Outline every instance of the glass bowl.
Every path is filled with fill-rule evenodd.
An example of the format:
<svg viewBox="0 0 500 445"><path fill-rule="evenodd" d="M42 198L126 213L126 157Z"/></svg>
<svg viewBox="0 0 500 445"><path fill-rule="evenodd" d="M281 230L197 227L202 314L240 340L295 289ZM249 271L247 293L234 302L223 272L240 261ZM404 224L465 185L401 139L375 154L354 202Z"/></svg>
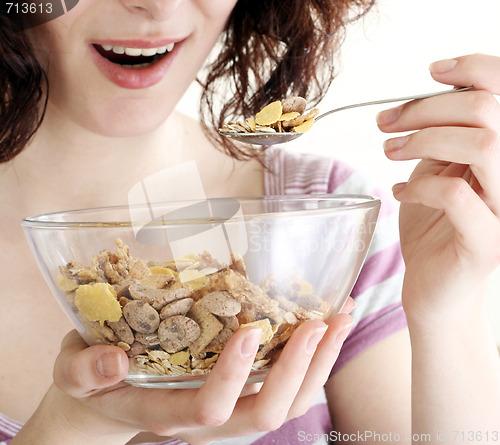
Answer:
<svg viewBox="0 0 500 445"><path fill-rule="evenodd" d="M324 319L339 312L348 297L363 264L373 235L381 203L375 197L356 195L288 195L276 196L213 199L196 201L141 204L69 211L28 217L21 224L47 283L81 335L89 345L100 343L116 344L126 351L130 360L130 369L125 381L135 386L181 388L201 386L231 335L242 326L254 325L263 329L261 343L248 383L262 382L287 340L300 323L310 319Z"/></svg>

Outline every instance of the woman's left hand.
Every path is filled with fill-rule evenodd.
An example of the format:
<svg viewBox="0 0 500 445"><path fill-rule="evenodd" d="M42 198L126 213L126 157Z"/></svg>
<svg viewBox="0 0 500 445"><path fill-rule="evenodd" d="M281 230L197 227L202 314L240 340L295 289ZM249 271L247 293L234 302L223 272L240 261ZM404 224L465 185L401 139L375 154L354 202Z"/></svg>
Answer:
<svg viewBox="0 0 500 445"><path fill-rule="evenodd" d="M401 202L400 220L401 242L406 268L403 301L408 319L438 320L445 314L473 311L482 306L480 296L484 294L484 287L490 274L500 262L500 107L493 94L500 94L500 58L483 55L470 55L432 64L430 70L434 79L442 83L461 87L474 86L474 90L414 101L380 113L377 120L380 129L386 133L413 131L410 135L389 139L385 144L386 157L395 161L421 159L407 183L396 184L393 190L395 198Z"/></svg>

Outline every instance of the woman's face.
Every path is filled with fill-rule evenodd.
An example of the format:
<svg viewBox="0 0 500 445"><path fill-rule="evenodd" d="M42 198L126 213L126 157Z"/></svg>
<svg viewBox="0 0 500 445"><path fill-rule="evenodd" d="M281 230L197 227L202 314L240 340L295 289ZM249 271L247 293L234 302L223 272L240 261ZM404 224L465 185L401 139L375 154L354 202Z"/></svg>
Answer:
<svg viewBox="0 0 500 445"><path fill-rule="evenodd" d="M80 0L79 4L64 16L27 31L36 49L39 60L46 70L49 78L49 113L55 112L60 117L68 118L80 125L96 133L109 136L131 136L143 134L156 128L165 120L196 75L213 46L237 0Z"/></svg>

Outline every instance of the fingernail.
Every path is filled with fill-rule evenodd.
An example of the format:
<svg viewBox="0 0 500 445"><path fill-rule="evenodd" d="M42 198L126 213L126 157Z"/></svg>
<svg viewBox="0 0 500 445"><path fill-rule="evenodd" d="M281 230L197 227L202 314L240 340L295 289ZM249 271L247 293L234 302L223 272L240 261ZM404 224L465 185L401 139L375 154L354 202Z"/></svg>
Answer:
<svg viewBox="0 0 500 445"><path fill-rule="evenodd" d="M450 71L457 65L458 61L459 60L453 59L444 59L446 60L442 60L432 63L429 68L432 73L438 74L442 74Z"/></svg>
<svg viewBox="0 0 500 445"><path fill-rule="evenodd" d="M405 188L406 184L406 183L402 182L404 183L398 183L393 186L392 189L393 194L395 195L402 191Z"/></svg>
<svg viewBox="0 0 500 445"><path fill-rule="evenodd" d="M120 353L110 352L111 353L106 353L100 356L97 361L97 369L100 375L106 377L114 377L120 375L122 372L122 361Z"/></svg>
<svg viewBox="0 0 500 445"><path fill-rule="evenodd" d="M376 121L379 125L386 125L395 122L399 117L402 111L402 107L400 106L398 107L393 108L386 110L385 110L377 114Z"/></svg>
<svg viewBox="0 0 500 445"><path fill-rule="evenodd" d="M353 309L357 307L357 303L355 299L353 297L349 296L346 302L346 304L349 302L352 308Z"/></svg>
<svg viewBox="0 0 500 445"><path fill-rule="evenodd" d="M314 353L317 347L317 346L323 337L328 327L324 325L324 327L316 329L311 335L307 343L306 348L306 353L310 355Z"/></svg>
<svg viewBox="0 0 500 445"><path fill-rule="evenodd" d="M344 305L342 309L343 312L345 309L346 313L347 313L351 312L357 305L356 301L355 301L350 295L344 304Z"/></svg>
<svg viewBox="0 0 500 445"><path fill-rule="evenodd" d="M384 142L383 147L386 152L391 152L396 151L404 147L409 139L409 136L401 136L403 137L398 137L389 139Z"/></svg>
<svg viewBox="0 0 500 445"><path fill-rule="evenodd" d="M241 347L240 353L243 358L249 358L253 356L256 352L259 346L261 340L262 334L262 329L258 328L253 328L248 330L245 337L242 342Z"/></svg>
<svg viewBox="0 0 500 445"><path fill-rule="evenodd" d="M343 328L338 334L335 340L335 347L340 348L341 348L343 344L350 332L352 327L353 323L349 323L349 324L344 326Z"/></svg>

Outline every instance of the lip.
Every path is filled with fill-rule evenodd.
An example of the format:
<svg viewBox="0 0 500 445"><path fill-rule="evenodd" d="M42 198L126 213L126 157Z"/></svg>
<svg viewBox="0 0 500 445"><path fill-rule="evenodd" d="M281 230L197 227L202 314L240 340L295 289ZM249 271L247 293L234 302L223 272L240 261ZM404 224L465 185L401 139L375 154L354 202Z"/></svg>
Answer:
<svg viewBox="0 0 500 445"><path fill-rule="evenodd" d="M162 80L181 49L184 39L178 40L136 40L112 40L94 41L88 45L91 58L99 70L103 73L106 78L119 87L129 89L142 89L154 86ZM132 48L153 48L165 46L170 43L175 43L174 49L169 53L152 65L148 67L133 69L124 67L118 64L111 62L100 54L93 45L107 45L120 46Z"/></svg>

